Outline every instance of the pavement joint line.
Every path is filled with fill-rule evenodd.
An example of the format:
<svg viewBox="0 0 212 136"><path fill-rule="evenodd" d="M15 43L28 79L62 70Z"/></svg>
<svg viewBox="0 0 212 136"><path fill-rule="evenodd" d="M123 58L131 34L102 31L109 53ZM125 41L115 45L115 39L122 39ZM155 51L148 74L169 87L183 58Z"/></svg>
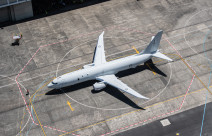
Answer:
<svg viewBox="0 0 212 136"><path fill-rule="evenodd" d="M210 30L209 33L208 31L205 37L203 45L204 54L208 61L208 63L210 66L210 72L208 86L209 87L211 80L211 70L212 66L210 61L207 55L207 52L205 50L205 42L208 36L211 32ZM208 93L207 91L206 95L204 107L202 119L201 129L200 134L200 136L202 135L202 132L204 124L206 110L207 106L206 108L207 104L207 101Z"/></svg>
<svg viewBox="0 0 212 136"><path fill-rule="evenodd" d="M22 117L22 119L20 125L20 133L19 131L20 135L21 136L22 129L21 128L25 115L27 109L24 108L24 113Z"/></svg>
<svg viewBox="0 0 212 136"><path fill-rule="evenodd" d="M37 90L35 92L30 98L30 101L31 103L29 104L34 105L32 104L31 100L31 99L35 94L36 93L39 91L49 83L54 79L55 79L55 77L49 81L42 86ZM35 98L39 96L44 95L42 94L40 95L36 95ZM45 126L43 127L47 127L49 126ZM39 124L34 123L37 125ZM36 110L34 109L33 107L34 111ZM127 56L129 56L128 54ZM122 57L124 57L123 55ZM49 128L51 128L50 126ZM42 124L42 126L43 126L43 125ZM54 130L55 130L55 129L54 128Z"/></svg>
<svg viewBox="0 0 212 136"><path fill-rule="evenodd" d="M178 36L184 35L184 34L189 34L200 30L207 29L208 27L211 27L212 25L208 26L204 28L198 29L198 30L189 31L190 32L184 33L184 34L175 35L175 36L169 37L167 39L171 39L171 38L178 37ZM108 27L106 29L110 27L113 27L111 29L116 27L119 27L115 25L114 26L110 26ZM70 39L67 39L67 41L70 40L77 38L78 37L70 38ZM137 32L143 33L141 31L137 31ZM61 43L66 41L60 41ZM96 33L100 31L100 30L95 32ZM47 44L46 47L47 45L52 45L52 44ZM44 46L41 46L39 48ZM125 51L128 51L128 50L125 50ZM46 74L43 74L43 75L46 75ZM2 86L0 86L1 89ZM164 40L162 39L162 41ZM28 81L27 79L26 81ZM114 55L114 54L111 54ZM22 82L22 81L19 81ZM139 47L141 47L139 46ZM119 26L120 27L120 26ZM132 31L132 30L131 31ZM89 35L89 34L88 34ZM51 73L51 72L50 72ZM49 73L48 73L49 74ZM39 76L38 76L39 77ZM30 80L30 79L29 79ZM13 84L13 83L12 83Z"/></svg>
<svg viewBox="0 0 212 136"><path fill-rule="evenodd" d="M24 102L27 107L27 109L30 115L33 122L34 124L34 121L32 115L30 111L27 103L24 96L23 97L23 93L17 80L20 75L24 70L25 68L31 61L42 47L47 47L45 46L54 45L52 44L46 44L48 45L40 46L30 59L28 61L20 71L16 77L16 79L15 77L16 83L21 94L22 98ZM100 30L92 32L88 34L87 35L87 36L92 34L95 33L99 32ZM110 29L114 27L109 26L111 27L106 27L105 29L109 29L110 28ZM81 37L86 34L80 34L82 35L78 36L79 39ZM69 38L68 40L70 40Z"/></svg>
<svg viewBox="0 0 212 136"><path fill-rule="evenodd" d="M50 72L46 74L42 74L38 76L36 76L32 78L27 79L22 81L18 81L21 82L22 82L34 79L35 78L45 75L55 72L56 71L51 71L53 72ZM15 84L17 83L12 83L7 85L1 86L0 87L0 88L4 87ZM125 52L130 50L132 49L127 49L129 50L123 50L125 51L117 52L120 53ZM114 53L115 54L110 54L109 56L113 56L114 55L118 53ZM168 37L170 38L166 38L169 39L174 38L172 37ZM61 70L68 69L66 68L62 69L59 70ZM82 64L88 63L90 62L86 62ZM177 37L177 36L173 36L176 37ZM71 40L72 40L72 39L68 39ZM64 42L66 41L61 41ZM78 65L73 65L76 66ZM181 35L177 35L179 36ZM72 38L74 39L76 38ZM51 45L50 43L49 45ZM205 28L204 27L204 29L205 29ZM187 33L186 32L186 34L187 34ZM55 44L55 43L54 42L54 44ZM146 44L145 43L145 45L146 45ZM139 45L139 47L140 47L140 46ZM108 56L107 56L107 57L108 57Z"/></svg>
<svg viewBox="0 0 212 136"><path fill-rule="evenodd" d="M29 113L33 122L35 121L33 119L31 113L27 104L24 95L23 97L23 93L17 80L20 75L24 70L25 68L31 61L35 56L37 53L41 48L41 47L45 47L50 45L54 45L52 44L46 44L48 45L40 46L38 49L30 59L21 70L18 75L17 75L15 79L16 79L16 82L20 91L22 98L23 99L25 104L27 107ZM91 35L91 34L99 32L101 30L97 30L99 31L96 31L92 33L86 34L87 35ZM110 29L115 27L116 26L112 27L110 26L105 28L105 29L109 29L110 28ZM205 86L203 82L196 76L204 86ZM77 37L79 38L83 36L83 34L79 36ZM211 94L210 90L208 90L207 86L206 88ZM174 48L179 55L180 55L176 49ZM167 39L168 43L171 43L168 41ZM184 62L185 64L187 63L185 62ZM140 32L142 31L137 31ZM70 40L69 38L68 40ZM59 43L61 43L60 41Z"/></svg>
<svg viewBox="0 0 212 136"><path fill-rule="evenodd" d="M194 76L195 76L201 81L196 75L196 72L194 71L193 70L189 64L185 62L183 58L180 54L168 40L164 38L169 44L169 45L173 46L172 47L177 53L180 58L184 63L184 65L185 63L187 67L191 70L192 70L192 72L194 75L192 79L192 83L193 81ZM70 133L74 132L76 131L72 131ZM207 86L206 89L208 90ZM59 135L61 136L65 135L63 134L64 135ZM65 134L67 134L66 132ZM204 84L204 83L203 82L203 84ZM189 87L190 89L190 86ZM186 92L186 94L187 94L187 93ZM186 95L185 96L186 98ZM86 127L85 126L85 128L86 128Z"/></svg>
<svg viewBox="0 0 212 136"><path fill-rule="evenodd" d="M179 57L178 55L174 54L171 55L175 55ZM37 89L36 93L38 91ZM34 92L33 96L35 94ZM122 57L124 57L123 55ZM184 96L183 94L182 96ZM167 100L166 102L168 102ZM145 108L147 108L146 106ZM129 56L129 55L128 54L128 56ZM119 56L119 58L120 58L120 57ZM116 57L116 59L117 59L117 58ZM156 106L156 105L155 104L155 106ZM152 106L151 105L151 107L152 107ZM93 126L94 126L94 125L93 124Z"/></svg>
<svg viewBox="0 0 212 136"><path fill-rule="evenodd" d="M141 111L141 109L137 109L139 110L135 110L121 115L108 119L104 121L99 122L85 127L71 131L70 133L71 133L85 129L99 124L112 120L120 117L125 116L129 114L131 114L135 112ZM185 94L183 94L183 95L175 97L165 101L156 103L152 105L146 107L143 109L146 109L160 104L174 100L184 96L185 98ZM204 90L206 88L204 88L200 89L186 94L188 95L199 92ZM158 117L162 116L164 116L167 114L165 113L161 115ZM61 134L63 135L58 135L60 136L67 135L65 134ZM147 120L144 120L145 123ZM211 85L210 88L212 87Z"/></svg>
<svg viewBox="0 0 212 136"><path fill-rule="evenodd" d="M195 75L193 75L192 79L188 88L186 92L186 94L185 94L180 106L179 107L181 108L178 108L167 113L159 115L157 115L153 117L149 118L146 120L141 121L127 126L125 127L120 128L114 131L109 132L105 134L99 135L102 136L103 136L114 133L115 132L122 130L122 128L125 129L129 127L131 127L145 122L153 120L156 118L166 116L164 115L168 115L180 110L181 110L181 109L183 105L189 90L190 90L190 88L193 82ZM143 123L142 125L144 125Z"/></svg>
<svg viewBox="0 0 212 136"><path fill-rule="evenodd" d="M16 76L15 80L17 84L19 90L21 94L22 98L23 99L28 111L33 122L34 124L34 120L30 111L27 103L24 96L19 84L17 80L17 79L22 72L32 59L37 53L40 49L40 47L34 54L32 57L25 65L21 70L17 76Z"/></svg>
<svg viewBox="0 0 212 136"><path fill-rule="evenodd" d="M47 82L37 90L35 92L30 98L30 103L33 108L33 109L36 114L37 119L39 120L37 116L36 110L35 109L33 105L31 99L33 95L34 97L35 93L37 93L39 91L49 83L54 79L55 78L51 79L51 80ZM61 132L67 132L65 131L51 127L42 125L41 123L40 126L44 126L44 127L48 128ZM38 124L34 122L35 125L40 125ZM73 134L71 135L75 135L77 134ZM36 99L37 94L35 97ZM39 123L40 123L40 122L39 121Z"/></svg>
<svg viewBox="0 0 212 136"><path fill-rule="evenodd" d="M39 91L39 88L33 95L35 94L37 91ZM34 107L33 107L34 111L35 111ZM47 127L47 126L44 126L44 127ZM37 126L38 124L36 124ZM43 88L45 85L44 85ZM33 98L31 97L31 98ZM43 125L42 125L43 126ZM50 127L49 127L50 128ZM55 130L55 129L54 129Z"/></svg>
<svg viewBox="0 0 212 136"><path fill-rule="evenodd" d="M207 90L212 96L212 93L208 88L196 74L196 73L192 68L183 58L173 45L167 40L167 41L169 44L176 52L184 63L190 70L193 74L195 74L196 77L200 82Z"/></svg>
<svg viewBox="0 0 212 136"><path fill-rule="evenodd" d="M42 130L44 135L46 136L45 132L43 128L43 126L40 121L37 114L31 101L31 100L30 98L31 105L33 109L37 119ZM36 124L35 121L34 124Z"/></svg>
<svg viewBox="0 0 212 136"><path fill-rule="evenodd" d="M36 93L48 84L52 81L54 80L54 78L52 79L51 80L47 82L43 85L37 90L36 90L30 98L31 101L32 98L35 94ZM32 104L32 103L31 102L31 104Z"/></svg>
<svg viewBox="0 0 212 136"><path fill-rule="evenodd" d="M27 103L26 102L25 97L24 99L23 93L24 92L20 91L22 97L26 106L31 118L34 124L34 120L30 111ZM16 82L18 86L19 90L21 90L20 87L20 86L17 80L16 81Z"/></svg>
<svg viewBox="0 0 212 136"><path fill-rule="evenodd" d="M155 76L156 74L156 72L148 65L150 64L146 64L151 71L152 71Z"/></svg>
<svg viewBox="0 0 212 136"><path fill-rule="evenodd" d="M192 78L192 80L187 90L182 102L181 107L180 105L179 109L180 111L182 107L186 98L188 91L189 91L194 79L195 75L195 73Z"/></svg>

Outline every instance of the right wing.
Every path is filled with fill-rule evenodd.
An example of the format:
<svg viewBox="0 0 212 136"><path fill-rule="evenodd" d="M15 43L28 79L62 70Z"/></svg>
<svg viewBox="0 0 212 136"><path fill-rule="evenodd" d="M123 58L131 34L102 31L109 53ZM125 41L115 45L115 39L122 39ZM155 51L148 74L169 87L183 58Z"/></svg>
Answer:
<svg viewBox="0 0 212 136"><path fill-rule="evenodd" d="M146 97L141 95L141 94L138 93L134 90L129 87L125 84L119 80L117 78L115 75L104 75L106 76L101 76L96 78L97 80L102 81L102 82L110 85L120 90L128 93L139 98L148 99L150 99Z"/></svg>

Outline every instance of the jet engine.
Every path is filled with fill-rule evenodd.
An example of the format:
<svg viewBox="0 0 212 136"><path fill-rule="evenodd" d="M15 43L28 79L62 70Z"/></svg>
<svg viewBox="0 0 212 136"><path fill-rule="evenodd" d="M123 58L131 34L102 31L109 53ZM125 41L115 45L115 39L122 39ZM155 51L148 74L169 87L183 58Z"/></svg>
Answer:
<svg viewBox="0 0 212 136"><path fill-rule="evenodd" d="M95 83L93 86L94 90L97 91L102 89L106 87L106 85L102 82L97 82L99 83Z"/></svg>

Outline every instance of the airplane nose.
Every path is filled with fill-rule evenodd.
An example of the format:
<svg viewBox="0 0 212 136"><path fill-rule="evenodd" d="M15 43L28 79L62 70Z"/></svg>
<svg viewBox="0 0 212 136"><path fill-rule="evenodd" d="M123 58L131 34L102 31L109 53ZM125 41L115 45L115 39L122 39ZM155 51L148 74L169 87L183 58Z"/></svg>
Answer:
<svg viewBox="0 0 212 136"><path fill-rule="evenodd" d="M51 83L50 83L46 86L49 88L53 88L53 84Z"/></svg>

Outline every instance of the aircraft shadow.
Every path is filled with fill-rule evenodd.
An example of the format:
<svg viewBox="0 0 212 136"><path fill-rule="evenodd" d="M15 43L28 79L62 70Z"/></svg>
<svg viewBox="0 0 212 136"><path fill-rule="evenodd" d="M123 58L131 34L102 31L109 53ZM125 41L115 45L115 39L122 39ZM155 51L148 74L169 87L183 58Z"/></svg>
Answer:
<svg viewBox="0 0 212 136"><path fill-rule="evenodd" d="M167 77L167 75L155 66L155 65L152 60L152 59L149 60L144 63L144 64L147 68L152 71L152 70L158 74L163 76L166 77ZM148 68L148 66L149 66L149 67ZM150 69L150 68L151 68L152 69Z"/></svg>
<svg viewBox="0 0 212 136"><path fill-rule="evenodd" d="M155 65L152 61L152 59L149 60L144 63L144 65L140 65L135 68L128 69L128 70L121 71L115 75L120 78L123 77L134 74L141 72L145 70L149 70L152 71L152 70L158 74L162 76L167 77L167 75L155 66Z"/></svg>
<svg viewBox="0 0 212 136"><path fill-rule="evenodd" d="M71 86L65 87L60 90L61 89L55 89L51 90L44 95L56 95L70 92L79 90L93 85L96 81L95 80L91 80L89 81L88 81L77 84Z"/></svg>
<svg viewBox="0 0 212 136"><path fill-rule="evenodd" d="M107 87L99 91L96 91L92 89L91 92L92 93L98 93L102 91L104 91L114 97L130 106L134 108L139 109L146 110L141 107L140 107L135 103L127 97L120 91L119 90L108 85L107 86ZM85 88L91 86L97 81L93 80L90 80L92 81L88 81L74 85L60 89L54 89L46 93L45 95L57 95L70 92L79 90L80 89Z"/></svg>
<svg viewBox="0 0 212 136"><path fill-rule="evenodd" d="M102 91L104 91L110 95L125 103L130 106L134 108L139 109L145 110L145 109L139 106L126 96L119 90L115 88L108 85L107 86L107 87L97 92L98 91L93 90L90 92L94 93L98 93Z"/></svg>

